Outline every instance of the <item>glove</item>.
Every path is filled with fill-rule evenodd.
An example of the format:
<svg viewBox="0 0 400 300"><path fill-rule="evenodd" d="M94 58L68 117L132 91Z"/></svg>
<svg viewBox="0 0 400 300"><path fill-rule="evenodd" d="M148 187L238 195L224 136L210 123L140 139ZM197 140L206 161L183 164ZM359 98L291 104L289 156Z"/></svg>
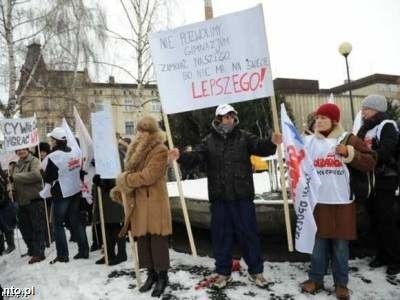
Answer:
<svg viewBox="0 0 400 300"><path fill-rule="evenodd" d="M80 180L83 181L84 181L84 176L88 174L87 172L81 169L80 172Z"/></svg>
<svg viewBox="0 0 400 300"><path fill-rule="evenodd" d="M95 174L93 177L92 181L94 185L95 184L97 186L102 186L102 180L99 174Z"/></svg>
<svg viewBox="0 0 400 300"><path fill-rule="evenodd" d="M122 203L122 195L120 190L116 187L115 186L112 190L111 188L110 195L111 199L116 202Z"/></svg>

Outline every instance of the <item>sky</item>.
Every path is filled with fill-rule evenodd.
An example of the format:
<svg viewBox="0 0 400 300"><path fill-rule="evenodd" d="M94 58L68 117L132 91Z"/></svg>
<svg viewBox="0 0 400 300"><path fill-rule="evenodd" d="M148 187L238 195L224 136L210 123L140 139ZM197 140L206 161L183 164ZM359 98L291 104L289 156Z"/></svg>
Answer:
<svg viewBox="0 0 400 300"><path fill-rule="evenodd" d="M243 0L212 0L215 17L253 7L261 2L263 6L273 79L278 77L319 80L320 88L329 88L342 84L347 78L344 57L338 53L338 46L345 41L350 42L354 48L349 56L350 78L354 80L376 73L400 75L400 61L399 57L400 49L400 0ZM170 6L169 11L165 13L169 16L170 23L168 27L172 28L204 20L204 0L167 0ZM125 44L110 40L106 52L100 59L107 62L121 65L127 69L132 70L134 65L133 49ZM102 0L108 20L109 27L125 35L129 35L129 27L119 1L111 0ZM114 75L116 82L132 83L133 79L120 70L110 67L102 67L98 73L91 69L90 75L93 81L107 82L109 75ZM6 99L4 87L0 87L0 97Z"/></svg>
<svg viewBox="0 0 400 300"><path fill-rule="evenodd" d="M400 75L400 41L398 37L400 32L400 0L392 0L295 0L212 0L214 16L218 16L252 7L260 3L263 5L273 78L281 77L319 80L321 88L329 88L342 84L347 77L344 57L338 53L338 48L341 43L346 41L352 44L353 50L349 56L350 78L354 80L376 73ZM173 26L179 26L204 20L204 0L175 0L175 5L170 13ZM110 26L117 28L122 31L129 27L121 24L122 18L118 17L121 11L115 1L111 0L104 1ZM127 57L129 53L120 53L117 58ZM125 80L122 75L118 73L116 80ZM104 82L109 75L99 78ZM127 58L127 64L131 63Z"/></svg>

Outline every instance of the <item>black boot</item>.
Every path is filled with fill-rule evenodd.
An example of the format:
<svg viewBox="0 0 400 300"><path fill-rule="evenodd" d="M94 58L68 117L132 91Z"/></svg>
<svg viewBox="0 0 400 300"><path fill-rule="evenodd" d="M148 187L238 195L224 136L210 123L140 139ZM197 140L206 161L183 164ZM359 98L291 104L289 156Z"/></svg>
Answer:
<svg viewBox="0 0 400 300"><path fill-rule="evenodd" d="M139 292L143 293L148 291L152 288L153 284L157 282L157 274L154 269L148 269L147 279L146 280L144 284L139 288Z"/></svg>
<svg viewBox="0 0 400 300"><path fill-rule="evenodd" d="M118 253L115 258L109 261L109 265L111 266L116 265L127 260L126 247L126 242L124 238L120 238L117 242Z"/></svg>
<svg viewBox="0 0 400 300"><path fill-rule="evenodd" d="M168 278L167 271L160 271L158 274L158 278L152 293L151 296L154 297L159 297L163 294L165 289L168 284Z"/></svg>
<svg viewBox="0 0 400 300"><path fill-rule="evenodd" d="M5 234L8 247L5 251L6 254L10 253L15 250L14 237L14 232L12 229L11 231Z"/></svg>

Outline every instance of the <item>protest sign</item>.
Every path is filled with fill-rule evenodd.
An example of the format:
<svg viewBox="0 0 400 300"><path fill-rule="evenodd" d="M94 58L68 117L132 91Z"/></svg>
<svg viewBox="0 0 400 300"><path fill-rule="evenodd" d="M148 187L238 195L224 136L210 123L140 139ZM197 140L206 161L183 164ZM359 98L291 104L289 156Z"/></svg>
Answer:
<svg viewBox="0 0 400 300"><path fill-rule="evenodd" d="M205 21L177 28L173 30L160 32L152 34L150 40L153 61L157 76L157 82L164 112L169 114L215 106L219 104L244 101L273 95L272 77L263 16L262 5L257 7Z"/></svg>
<svg viewBox="0 0 400 300"><path fill-rule="evenodd" d="M36 116L28 118L4 119L1 122L1 127L4 137L4 146L5 150L10 151L21 149L28 148L38 145L39 141Z"/></svg>

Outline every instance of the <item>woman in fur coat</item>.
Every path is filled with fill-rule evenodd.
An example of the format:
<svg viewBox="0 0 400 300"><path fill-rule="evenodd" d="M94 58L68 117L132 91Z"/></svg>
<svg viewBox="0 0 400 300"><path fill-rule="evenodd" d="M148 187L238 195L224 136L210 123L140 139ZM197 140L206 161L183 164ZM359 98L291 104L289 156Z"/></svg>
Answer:
<svg viewBox="0 0 400 300"><path fill-rule="evenodd" d="M144 284L138 291L147 292L155 285L151 296L158 297L163 293L168 282L167 271L170 263L169 259L168 236L172 234L171 214L166 184L166 172L168 161L168 150L164 143L164 139L156 120L149 116L145 116L138 123L136 137L129 146L125 161L125 171L117 179L117 185L111 192L111 196L116 202L121 202L121 193L126 193L129 209L125 217L125 224L121 234L125 233L129 226L133 236L138 241L138 252L140 268L147 268L148 276Z"/></svg>

